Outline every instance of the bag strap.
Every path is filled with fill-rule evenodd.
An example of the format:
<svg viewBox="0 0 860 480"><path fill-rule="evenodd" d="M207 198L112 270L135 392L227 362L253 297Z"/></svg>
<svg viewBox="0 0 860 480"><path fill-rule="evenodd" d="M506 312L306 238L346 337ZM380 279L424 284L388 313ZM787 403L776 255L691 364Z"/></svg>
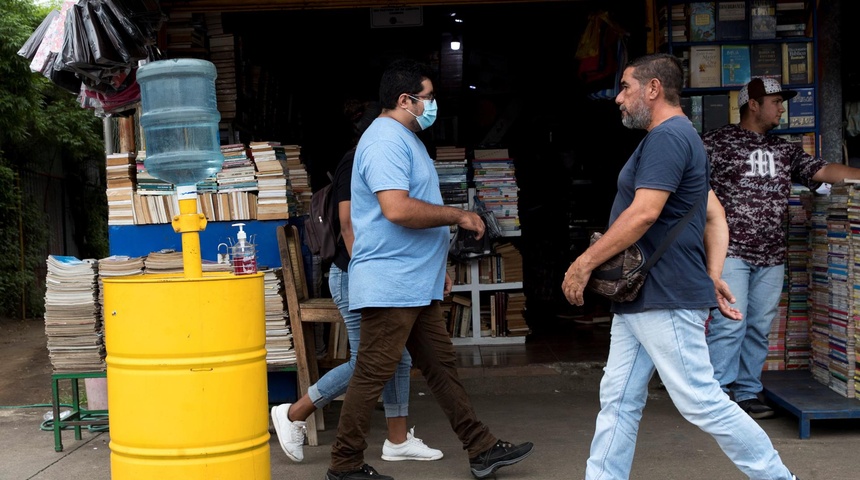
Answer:
<svg viewBox="0 0 860 480"><path fill-rule="evenodd" d="M647 273L650 269L665 252L674 241L689 222L691 219L694 213L708 195L706 193L705 197L701 197L669 233L662 243L659 245L654 254L649 257L645 264L640 270L643 273Z"/></svg>

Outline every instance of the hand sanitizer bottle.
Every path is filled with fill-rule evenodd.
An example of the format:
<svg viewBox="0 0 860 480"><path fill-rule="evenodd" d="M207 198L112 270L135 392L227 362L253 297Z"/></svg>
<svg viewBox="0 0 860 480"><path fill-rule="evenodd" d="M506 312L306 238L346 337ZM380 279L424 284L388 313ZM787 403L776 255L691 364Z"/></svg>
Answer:
<svg viewBox="0 0 860 480"><path fill-rule="evenodd" d="M255 255L255 246L247 242L247 235L243 228L245 223L238 223L231 226L239 227L237 234L237 243L232 248L232 259L233 273L237 275L252 274L257 272L257 267Z"/></svg>

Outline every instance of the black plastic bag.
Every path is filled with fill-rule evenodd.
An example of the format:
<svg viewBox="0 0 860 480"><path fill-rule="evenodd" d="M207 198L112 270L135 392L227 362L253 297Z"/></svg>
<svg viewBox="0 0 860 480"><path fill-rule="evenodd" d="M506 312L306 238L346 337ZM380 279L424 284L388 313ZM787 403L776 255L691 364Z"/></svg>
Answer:
<svg viewBox="0 0 860 480"><path fill-rule="evenodd" d="M75 5L66 13L64 36L62 47L54 62L53 71L67 71L72 72L82 78L88 78L99 82L101 74L101 68L94 63L90 50L82 19L82 11L80 5Z"/></svg>
<svg viewBox="0 0 860 480"><path fill-rule="evenodd" d="M136 39L131 38L127 33L123 26L110 8L105 5L99 0L89 0L93 13L100 24L105 34L120 57L123 63L128 64L135 63L139 60L146 58L146 54L142 37L139 33Z"/></svg>
<svg viewBox="0 0 860 480"><path fill-rule="evenodd" d="M17 54L32 61L51 23L60 13L57 9L51 11L28 39L22 47L18 50Z"/></svg>
<svg viewBox="0 0 860 480"><path fill-rule="evenodd" d="M491 240L501 236L502 232L497 220L492 212L486 209L482 201L475 197L472 210L480 216L485 225L484 235L480 239L476 239L475 232L457 227L449 246L449 257L456 261L462 262L471 259L493 254Z"/></svg>
<svg viewBox="0 0 860 480"><path fill-rule="evenodd" d="M45 68L42 74L58 86L74 94L79 94L82 82L74 73L68 70L60 68L56 68L57 63L56 59L59 58L59 54L55 52L50 52L47 59Z"/></svg>
<svg viewBox="0 0 860 480"><path fill-rule="evenodd" d="M144 50L145 56L145 46L156 41L156 36L149 37L139 23L134 21L128 8L125 4L126 2L111 0L89 0L97 2L101 6L100 10L111 16L117 30L121 32L127 40Z"/></svg>
<svg viewBox="0 0 860 480"><path fill-rule="evenodd" d="M75 6L81 8L80 12L82 21L93 59L96 64L110 67L122 64L124 63L122 57L113 44L96 16L93 5L82 2Z"/></svg>
<svg viewBox="0 0 860 480"><path fill-rule="evenodd" d="M157 0L100 0L113 11L132 37L136 36L129 30L135 27L141 33L145 40L143 45L150 46L156 43L158 33L167 18L165 14L161 11L160 6Z"/></svg>

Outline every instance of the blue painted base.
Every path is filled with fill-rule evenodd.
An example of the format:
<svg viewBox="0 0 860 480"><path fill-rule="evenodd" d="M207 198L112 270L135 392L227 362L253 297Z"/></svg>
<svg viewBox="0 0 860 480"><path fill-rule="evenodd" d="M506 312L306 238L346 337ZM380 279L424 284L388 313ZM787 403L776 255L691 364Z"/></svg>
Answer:
<svg viewBox="0 0 860 480"><path fill-rule="evenodd" d="M767 371L762 373L762 380L765 397L771 402L783 408L799 418L799 438L805 439L810 437L810 421L818 419L835 419L860 418L860 400L843 397L813 378L811 372L807 370L793 370L789 371Z"/></svg>
<svg viewBox="0 0 860 480"><path fill-rule="evenodd" d="M233 223L245 223L245 229L250 240L252 235L256 235L255 240L258 265L262 267L266 266L274 268L281 265L276 233L276 228L290 222L297 223L292 220L274 220L266 221L248 220L244 221L238 220L229 222L209 222L204 231L199 232L201 253L202 259L216 261L218 244L223 243L230 245L229 238L235 240L238 227L232 227ZM109 226L110 255L145 256L152 252L164 249L173 249L181 252L181 234L175 232L171 224L152 224L148 225L115 225Z"/></svg>

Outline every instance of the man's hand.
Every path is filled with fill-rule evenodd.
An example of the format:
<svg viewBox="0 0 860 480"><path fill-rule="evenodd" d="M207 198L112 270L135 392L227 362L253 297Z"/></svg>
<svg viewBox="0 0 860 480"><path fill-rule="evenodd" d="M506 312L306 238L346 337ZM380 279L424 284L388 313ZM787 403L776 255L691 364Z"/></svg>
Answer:
<svg viewBox="0 0 860 480"><path fill-rule="evenodd" d="M737 321L743 320L743 316L740 310L731 306L736 300L726 282L721 279L714 280L715 290L719 311L726 318Z"/></svg>
<svg viewBox="0 0 860 480"><path fill-rule="evenodd" d="M584 289L590 277L591 271L581 266L579 261L581 256L569 266L565 274L562 284L562 289L566 298L572 305L581 306L584 304Z"/></svg>
<svg viewBox="0 0 860 480"><path fill-rule="evenodd" d="M483 219L477 213L470 211L463 211L464 214L457 224L459 228L461 228L475 232L475 239L481 239L485 231L485 225Z"/></svg>

